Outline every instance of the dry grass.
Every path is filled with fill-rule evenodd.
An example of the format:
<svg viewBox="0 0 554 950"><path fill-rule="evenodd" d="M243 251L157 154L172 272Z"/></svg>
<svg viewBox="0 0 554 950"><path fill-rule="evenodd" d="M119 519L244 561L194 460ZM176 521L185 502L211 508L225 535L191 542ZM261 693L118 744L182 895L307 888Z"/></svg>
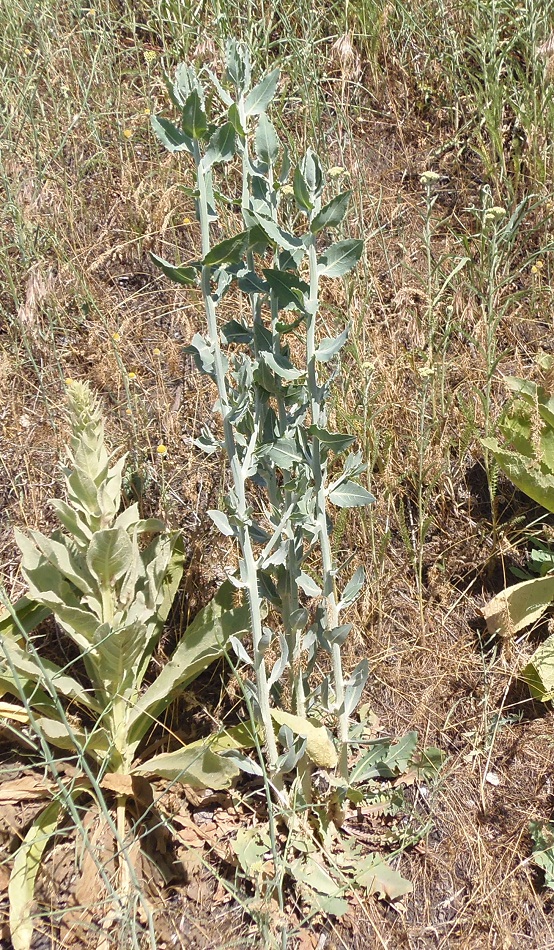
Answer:
<svg viewBox="0 0 554 950"><path fill-rule="evenodd" d="M536 356L552 352L551 227L552 148L544 111L550 108L547 66L521 64L531 47L515 47L502 65L503 115L511 129L496 131L476 118L480 100L474 88L482 76L466 33L471 4L396 4L372 12L368 4L353 4L351 31L346 39L334 7L318 23L284 3L240 26L246 33L264 29L270 44L259 53L284 64L282 120L296 144L318 137L330 164L344 166L355 197L351 231L366 239L365 261L347 287L329 290L325 319L341 325L347 311L355 327L336 395L336 423L355 432L370 463L368 481L378 500L371 512L339 520L334 543L366 566L369 580L345 659L347 667L366 654L372 668L367 698L388 733L399 735L410 729L448 754L448 765L426 806L435 826L423 845L402 859L402 872L414 881L414 893L398 911L372 902L359 908L354 920L328 930L327 948L553 948L552 903L530 861L529 819L551 817L554 756L552 711L531 701L516 675L541 633L507 646L486 643L480 608L525 562L526 522L540 515L501 478L492 504L479 436L493 424L504 403L501 373L544 379ZM149 250L185 260L197 253L198 234L190 201L179 188L189 175L176 158L162 154L149 129L148 111L166 108L161 69L197 42L192 30L180 33L176 7L105 4L71 10L53 1L32 11L0 4L6 129L0 160L3 186L0 306L1 575L10 597L22 592L12 528L50 524L47 501L58 489L58 460L66 434L62 413L65 377L87 378L102 395L113 449L129 451L134 475L127 488L149 514L160 514L185 531L190 559L187 610L204 603L230 557L204 512L217 504L224 477L222 465L195 452L191 441L211 419L212 393L182 351L202 322L195 293L168 285L150 263ZM536 196L512 246L501 252L492 312L486 310L491 271L474 208L481 208L484 184L509 214L526 194ZM200 905L182 895L170 920L196 916L205 938L180 933L183 946L215 946L220 939ZM519 67L536 87L535 111L523 131L513 83ZM429 224L433 272L428 270L422 173L430 168L440 176ZM548 38L544 7L528 2L539 42ZM310 26L317 69L312 76L304 56ZM436 300L444 280L462 257L471 258ZM504 10L496 45L501 50L511 29ZM233 936L241 947L254 940L244 930ZM163 460L155 450L161 442L169 448ZM439 10L449 14L437 34Z"/></svg>

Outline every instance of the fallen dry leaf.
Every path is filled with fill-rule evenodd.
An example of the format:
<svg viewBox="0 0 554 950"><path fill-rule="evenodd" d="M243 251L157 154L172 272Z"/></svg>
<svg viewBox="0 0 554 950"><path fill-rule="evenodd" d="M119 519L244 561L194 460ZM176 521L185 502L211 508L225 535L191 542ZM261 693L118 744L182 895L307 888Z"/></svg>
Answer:
<svg viewBox="0 0 554 950"><path fill-rule="evenodd" d="M118 795L133 795L133 778L131 775L119 773L106 773L100 783L100 787L105 790L111 791Z"/></svg>
<svg viewBox="0 0 554 950"><path fill-rule="evenodd" d="M29 801L47 798L51 795L54 789L54 785L50 782L46 782L41 773L34 773L14 780L2 783L0 787L0 802L5 803L17 804L22 801Z"/></svg>

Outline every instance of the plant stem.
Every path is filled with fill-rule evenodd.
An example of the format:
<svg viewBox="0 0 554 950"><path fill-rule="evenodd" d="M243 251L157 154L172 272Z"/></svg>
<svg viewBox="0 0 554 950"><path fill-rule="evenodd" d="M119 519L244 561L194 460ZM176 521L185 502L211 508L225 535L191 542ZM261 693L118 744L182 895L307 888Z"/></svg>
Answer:
<svg viewBox="0 0 554 950"><path fill-rule="evenodd" d="M250 608L252 629L254 666L258 693L258 700L265 736L270 774L276 771L278 755L270 709L270 701L264 653L261 647L263 634L261 603L258 587L257 567L248 526L248 508L245 489L245 477L238 453L230 416L231 410L227 393L226 374L217 325L216 307L211 293L211 267L203 265L201 276L201 287L207 321L209 338L213 349L215 379L218 391L225 443L237 505L239 543L243 559L246 588ZM203 258L210 249L209 219L205 173L200 170L200 152L197 141L194 145L194 158L196 165L199 196L198 202Z"/></svg>
<svg viewBox="0 0 554 950"><path fill-rule="evenodd" d="M315 435L312 440L312 465L316 498L316 518L318 526L322 561L323 591L325 602L325 619L326 629L330 631L339 626L339 618L336 594L335 572L327 523L325 485L325 467L322 463L320 441ZM310 292L307 321L306 354L308 385L310 396L312 423L318 426L325 425L326 420L317 377L315 327L318 304L318 281L316 248L313 239L309 251ZM344 680L340 644L332 643L331 652L336 705L338 713L339 768L340 776L346 780L348 776L348 717L345 707Z"/></svg>

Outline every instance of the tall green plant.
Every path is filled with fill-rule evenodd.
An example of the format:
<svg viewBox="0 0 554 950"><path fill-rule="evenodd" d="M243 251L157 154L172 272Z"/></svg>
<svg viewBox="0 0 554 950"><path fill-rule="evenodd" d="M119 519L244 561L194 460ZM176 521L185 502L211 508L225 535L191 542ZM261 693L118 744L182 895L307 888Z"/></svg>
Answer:
<svg viewBox="0 0 554 950"><path fill-rule="evenodd" d="M199 787L224 788L239 774L240 746L253 744L251 734L243 728L143 760L140 756L140 744L174 698L212 662L225 654L231 637L237 644L248 623L247 606L233 606L234 590L227 582L187 629L167 664L149 686L144 687L145 676L182 577L184 555L179 533L166 531L162 521L141 518L136 503L119 513L125 456L114 463L108 455L99 405L86 385L73 381L67 391L72 432L69 465L63 470L67 499L51 501L62 527L49 537L37 531L15 533L30 594L0 616L0 690L17 697L22 705L2 703L2 715L17 721L27 719L55 776L57 772L49 747L71 753L78 767L76 780L58 784L57 795L35 819L16 855L9 886L11 935L15 950L28 950L33 932L31 909L36 876L47 843L56 832L60 816L67 810L78 823L75 803L86 793L102 798L102 787L116 792L117 831L119 836L121 885L124 892L132 879L126 847L126 804L134 794L137 775L158 775ZM32 634L32 627L50 613L78 651L79 663L74 671L45 657Z"/></svg>
<svg viewBox="0 0 554 950"><path fill-rule="evenodd" d="M354 267L363 252L362 241L349 239L330 244L326 233L343 223L350 193L337 194L324 203L325 175L318 157L310 148L294 168L266 112L278 89L279 73L275 69L253 87L248 54L233 41L227 48L225 77L222 83L210 70L180 66L169 92L182 117L179 126L155 116L152 128L169 151L189 153L197 182L192 192L201 229L201 260L180 267L154 257L165 274L177 282L201 289L208 334L196 334L189 348L200 370L215 381L224 438L205 432L197 442L206 452L224 451L229 462L230 486L222 510L209 512L222 533L237 538L240 554L239 571L231 582L248 593L253 645L251 656L241 646L238 657L255 668L252 697L264 730L269 773L275 785L282 786L282 776L298 766L305 778L311 763L332 768L338 759L343 780L347 778L348 723L368 676L367 660L362 660L348 679L342 671L341 647L352 625L342 623L342 614L357 598L364 582L361 568L339 594L337 583L339 568L332 553L330 510L369 504L374 498L355 478L366 469L359 452L349 452L354 438L329 429L328 401L335 362L348 337L348 326L335 338L318 339L321 279L342 277ZM241 293L248 301L250 318L219 324L218 310L226 294ZM214 244L212 226L225 204L241 212L235 235ZM233 160L239 165L242 179L240 201L225 193L226 181L222 167ZM330 654L332 673L316 686L311 680L319 647ZM337 722L334 743L321 722ZM290 701L284 710L284 678L289 684ZM267 653L277 657L268 667Z"/></svg>

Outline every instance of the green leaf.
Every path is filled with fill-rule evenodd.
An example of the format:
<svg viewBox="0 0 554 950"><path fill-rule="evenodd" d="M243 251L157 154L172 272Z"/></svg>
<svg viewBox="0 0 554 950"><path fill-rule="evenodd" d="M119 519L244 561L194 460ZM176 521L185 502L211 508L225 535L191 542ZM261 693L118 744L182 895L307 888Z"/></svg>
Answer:
<svg viewBox="0 0 554 950"><path fill-rule="evenodd" d="M258 159L265 164L272 167L278 159L280 148L280 143L275 128L264 112L260 116L255 136L255 149Z"/></svg>
<svg viewBox="0 0 554 950"><path fill-rule="evenodd" d="M528 684L532 695L542 702L550 702L554 697L554 635L550 635L538 648L532 656L530 662L526 665L521 674L521 678Z"/></svg>
<svg viewBox="0 0 554 950"><path fill-rule="evenodd" d="M357 483L351 480L346 480L337 487L330 490L328 496L329 501L336 506L343 508L360 507L373 503L375 499L371 493Z"/></svg>
<svg viewBox="0 0 554 950"><path fill-rule="evenodd" d="M249 231L244 231L215 245L206 255L203 260L203 264L209 266L218 265L224 263L239 263L248 244L249 236Z"/></svg>
<svg viewBox="0 0 554 950"><path fill-rule="evenodd" d="M228 119L229 123L237 134L243 139L245 135L245 131L242 125L239 111L235 103L233 103L228 110Z"/></svg>
<svg viewBox="0 0 554 950"><path fill-rule="evenodd" d="M295 199L299 207L306 212L310 212L314 207L309 188L299 167L297 166L294 171L293 182L293 190Z"/></svg>
<svg viewBox="0 0 554 950"><path fill-rule="evenodd" d="M175 282L187 286L193 286L197 284L198 280L197 270L193 267L189 266L176 266L171 264L164 259L151 252L150 256L153 261L162 271L166 276Z"/></svg>
<svg viewBox="0 0 554 950"><path fill-rule="evenodd" d="M243 872L252 880L261 872L265 861L265 856L271 848L271 843L266 826L254 826L249 828L240 828L232 845Z"/></svg>
<svg viewBox="0 0 554 950"><path fill-rule="evenodd" d="M533 842L533 848L532 855L534 863L544 871L544 880L545 886L554 891L554 822L532 821L529 824L529 829Z"/></svg>
<svg viewBox="0 0 554 950"><path fill-rule="evenodd" d="M17 641L22 641L22 631L29 633L51 615L51 609L25 595L17 600L15 604L5 608L0 608L0 641L5 635Z"/></svg>
<svg viewBox="0 0 554 950"><path fill-rule="evenodd" d="M95 533L90 543L86 557L87 566L99 584L100 588L105 589L113 586L117 580L121 578L132 564L134 552L132 543L126 531L120 528L108 528Z"/></svg>
<svg viewBox="0 0 554 950"><path fill-rule="evenodd" d="M281 355L275 355L267 351L261 351L259 355L259 364L267 366L279 377L289 382L299 379L304 375L303 371L295 368L291 362L285 357Z"/></svg>
<svg viewBox="0 0 554 950"><path fill-rule="evenodd" d="M236 532L231 525L227 516L224 512L217 510L208 510L206 512L224 536L233 536Z"/></svg>
<svg viewBox="0 0 554 950"><path fill-rule="evenodd" d="M289 472L297 462L301 461L302 457L294 440L286 437L282 437L271 444L261 446L258 455L268 458L283 470Z"/></svg>
<svg viewBox="0 0 554 950"><path fill-rule="evenodd" d="M317 199L321 196L324 184L322 167L318 156L312 148L308 148L300 164L300 169L309 194L311 203L314 204Z"/></svg>
<svg viewBox="0 0 554 950"><path fill-rule="evenodd" d="M554 599L554 576L548 575L541 578L536 578L513 585L496 595L483 609L483 615L486 620L489 633L501 636L511 636L528 626L537 622L545 612Z"/></svg>
<svg viewBox="0 0 554 950"><path fill-rule="evenodd" d="M245 221L250 227L259 226L272 243L292 253L304 254L306 249L301 238L299 238L279 227L272 219L253 211L245 209L244 214ZM296 265L300 262L295 257Z"/></svg>
<svg viewBox="0 0 554 950"><path fill-rule="evenodd" d="M320 362L327 362L340 352L348 338L350 328L347 326L337 338L323 338L315 352L315 358Z"/></svg>
<svg viewBox="0 0 554 950"><path fill-rule="evenodd" d="M201 746L195 743L193 747L186 746L174 752L162 754L154 757L132 769L132 774L154 774L173 781L178 781L196 788L206 788L218 790L228 788L239 773L239 769L231 758L227 758L210 750L209 740Z"/></svg>
<svg viewBox="0 0 554 950"><path fill-rule="evenodd" d="M227 41L225 55L226 77L236 86L240 93L244 93L250 86L250 77L251 73L249 52L245 45L233 39Z"/></svg>
<svg viewBox="0 0 554 950"><path fill-rule="evenodd" d="M514 377L505 377L504 381L511 390L516 393L533 409L537 408L542 419L549 427L554 429L554 398L543 388L539 386L534 382Z"/></svg>
<svg viewBox="0 0 554 950"><path fill-rule="evenodd" d="M206 172L211 168L213 164L230 161L234 157L236 145L235 144L236 135L235 130L231 122L227 122L213 133L210 139L204 156L201 163L203 171Z"/></svg>
<svg viewBox="0 0 554 950"><path fill-rule="evenodd" d="M76 727L66 727L65 723L45 717L40 717L36 719L37 726L49 743L57 748L78 752L82 751L95 757L97 761L104 761L109 758L113 750L113 741L104 728L98 726L89 732Z"/></svg>
<svg viewBox="0 0 554 950"><path fill-rule="evenodd" d="M45 658L41 658L39 665L32 656L17 643L16 639L11 639L9 632L4 630L0 637L0 641L3 650L18 674L19 678L41 689L40 696L34 697L32 691L26 693L31 705L36 709L38 703L44 704L44 699L48 697L47 702L50 710L52 702L49 695L47 676L56 692L75 704L96 712L102 712L101 708L95 700L91 690L87 691L80 682L69 675L55 663ZM18 696L18 691L16 686L15 691L10 689L13 695Z"/></svg>
<svg viewBox="0 0 554 950"><path fill-rule="evenodd" d="M326 252L318 261L318 275L333 278L342 276L347 273L357 264L361 257L363 250L363 241L351 239L338 242L330 247Z"/></svg>
<svg viewBox="0 0 554 950"><path fill-rule="evenodd" d="M340 885L336 881L324 867L309 854L307 854L289 863L289 868L290 872L297 881L307 885L312 889L322 894L329 896L338 896L342 893L344 888Z"/></svg>
<svg viewBox="0 0 554 950"><path fill-rule="evenodd" d="M193 89L187 98L183 108L182 123L184 134L195 140L204 137L207 131L207 118L203 109L199 94L197 90Z"/></svg>
<svg viewBox="0 0 554 950"><path fill-rule="evenodd" d="M322 208L320 212L314 217L310 225L311 232L315 234L328 227L337 227L343 220L346 214L351 195L351 191L347 191L338 195Z"/></svg>
<svg viewBox="0 0 554 950"><path fill-rule="evenodd" d="M260 278L255 272L248 271L240 275L237 281L239 289L245 293L250 294L266 294L268 291L268 284ZM250 341L243 340L240 342L251 342L252 336L252 332L250 331Z"/></svg>
<svg viewBox="0 0 554 950"><path fill-rule="evenodd" d="M542 472L537 463L533 463L527 456L505 450L501 447L496 439L490 438L481 440L483 445L491 451L500 468L514 484L518 488L549 511L554 513L554 475Z"/></svg>
<svg viewBox="0 0 554 950"><path fill-rule="evenodd" d="M184 633L170 660L165 665L158 677L138 700L130 715L130 723L133 727L131 741L138 741L151 727L153 723L179 693L213 662L224 656L230 636L241 637L250 629L250 618L248 606L234 606L235 590L228 580L221 587L213 599L200 611Z"/></svg>
<svg viewBox="0 0 554 950"><path fill-rule="evenodd" d="M272 719L281 726L288 726L294 734L307 739L306 751L311 760L320 768L332 769L337 765L338 757L334 744L325 726L315 724L305 718L288 713L272 707L271 712Z"/></svg>
<svg viewBox="0 0 554 950"><path fill-rule="evenodd" d="M50 803L37 817L27 832L15 856L8 887L10 934L13 950L30 950L34 927L33 905L36 878L41 864L44 852L56 830L62 808L62 802L58 800Z"/></svg>
<svg viewBox="0 0 554 950"><path fill-rule="evenodd" d="M157 608L156 621L161 627L167 620L181 581L184 569L185 559L185 551L183 537L181 532L172 532L169 539L170 547L170 554L163 572L163 579L160 586L156 604Z"/></svg>
<svg viewBox="0 0 554 950"><path fill-rule="evenodd" d="M171 152L179 152L185 150L192 154L193 152L193 144L190 136L186 134L172 123L162 117L157 117L153 115L151 118L151 124L154 132L167 150Z"/></svg>
<svg viewBox="0 0 554 950"><path fill-rule="evenodd" d="M365 583L365 571L362 565L356 571L351 579L345 587L337 609L340 611L346 609L354 604L362 590Z"/></svg>
<svg viewBox="0 0 554 950"><path fill-rule="evenodd" d="M293 308L305 312L305 304L304 295L309 293L309 285L294 274L276 269L264 269L263 274L268 285L277 302L278 308L283 309Z"/></svg>
<svg viewBox="0 0 554 950"><path fill-rule="evenodd" d="M245 115L259 115L265 112L268 106L274 97L276 92L280 74L279 69L275 69L267 75L250 91L245 100Z"/></svg>
<svg viewBox="0 0 554 950"><path fill-rule="evenodd" d="M253 337L252 330L244 324L236 320L232 319L223 326L221 332L225 342L230 343L236 343L251 344Z"/></svg>

